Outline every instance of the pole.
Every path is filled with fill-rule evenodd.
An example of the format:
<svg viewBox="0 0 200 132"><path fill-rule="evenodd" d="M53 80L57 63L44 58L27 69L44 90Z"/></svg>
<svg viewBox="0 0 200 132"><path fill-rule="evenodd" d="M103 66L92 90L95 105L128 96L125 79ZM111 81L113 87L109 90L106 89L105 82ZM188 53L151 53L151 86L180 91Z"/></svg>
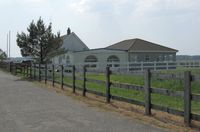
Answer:
<svg viewBox="0 0 200 132"><path fill-rule="evenodd" d="M47 84L47 62L45 65L45 84Z"/></svg>
<svg viewBox="0 0 200 132"><path fill-rule="evenodd" d="M83 69L83 88L82 95L85 96L86 96L86 66L84 66Z"/></svg>
<svg viewBox="0 0 200 132"><path fill-rule="evenodd" d="M39 81L41 81L41 63L39 63Z"/></svg>
<svg viewBox="0 0 200 132"><path fill-rule="evenodd" d="M63 71L64 73L64 68L62 64L61 66L61 89L64 90L63 87L63 82L64 80L63 79L64 75Z"/></svg>
<svg viewBox="0 0 200 132"><path fill-rule="evenodd" d="M72 84L73 88L73 93L75 93L75 87L76 89L75 82L75 66L73 64L72 71L72 82L73 80Z"/></svg>
<svg viewBox="0 0 200 132"><path fill-rule="evenodd" d="M54 63L52 66L52 83L53 87L54 85L55 80L53 79L55 79L54 75L55 77L54 70Z"/></svg>
<svg viewBox="0 0 200 132"><path fill-rule="evenodd" d="M6 53L8 58L8 32L7 34L7 48Z"/></svg>
<svg viewBox="0 0 200 132"><path fill-rule="evenodd" d="M145 76L144 74L145 83L144 87L145 97L145 114L147 115L151 115L151 95L150 91L151 85L151 80L150 69L146 69L148 70L145 70Z"/></svg>
<svg viewBox="0 0 200 132"><path fill-rule="evenodd" d="M184 76L184 121L187 126L190 126L191 124L191 72L189 71L185 71Z"/></svg>
<svg viewBox="0 0 200 132"><path fill-rule="evenodd" d="M11 31L9 29L9 59L10 57L10 53L11 41Z"/></svg>
<svg viewBox="0 0 200 132"><path fill-rule="evenodd" d="M36 80L36 64L34 62L34 80Z"/></svg>
<svg viewBox="0 0 200 132"><path fill-rule="evenodd" d="M110 73L110 67L106 67L106 75L105 73L106 77L106 102L109 103L110 103L110 96L111 98L110 89L110 75L111 71Z"/></svg>

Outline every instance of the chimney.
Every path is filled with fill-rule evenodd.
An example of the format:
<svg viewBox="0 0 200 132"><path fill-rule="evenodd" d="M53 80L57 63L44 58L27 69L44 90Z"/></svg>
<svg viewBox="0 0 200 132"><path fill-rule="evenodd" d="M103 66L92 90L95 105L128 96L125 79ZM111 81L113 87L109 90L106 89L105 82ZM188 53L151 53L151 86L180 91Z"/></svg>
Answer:
<svg viewBox="0 0 200 132"><path fill-rule="evenodd" d="M67 30L67 35L70 35L71 33L71 29L69 27Z"/></svg>

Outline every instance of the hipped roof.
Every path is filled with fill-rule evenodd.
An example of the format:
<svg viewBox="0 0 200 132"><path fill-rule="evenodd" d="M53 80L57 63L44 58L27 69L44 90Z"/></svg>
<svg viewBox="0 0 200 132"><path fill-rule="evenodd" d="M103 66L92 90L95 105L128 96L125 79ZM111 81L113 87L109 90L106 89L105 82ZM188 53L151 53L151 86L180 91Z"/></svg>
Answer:
<svg viewBox="0 0 200 132"><path fill-rule="evenodd" d="M127 51L132 52L178 52L178 50L171 48L167 47L157 44L150 42L140 39L136 38L137 39L131 39L122 41L115 44L111 45L105 48L110 49L118 49Z"/></svg>

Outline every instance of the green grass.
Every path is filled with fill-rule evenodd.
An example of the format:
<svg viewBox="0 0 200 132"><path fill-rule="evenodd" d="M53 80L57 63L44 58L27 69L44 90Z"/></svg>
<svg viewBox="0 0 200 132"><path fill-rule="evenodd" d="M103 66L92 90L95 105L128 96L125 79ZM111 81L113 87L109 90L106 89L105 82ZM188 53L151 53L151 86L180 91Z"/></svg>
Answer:
<svg viewBox="0 0 200 132"><path fill-rule="evenodd" d="M159 94L151 94L152 103L155 104L175 109L179 110L183 110L184 104L183 99L178 97L171 97ZM168 79L164 79L166 80L160 79L152 78L151 83L151 87L168 89L172 91L183 91L184 83L184 82L180 80ZM144 102L144 93L141 91L123 89L115 87L111 87L111 94L114 95L128 98ZM111 82L124 83L138 85L144 86L144 78L143 76L129 75L119 75L113 74L115 75L111 75ZM191 74L196 74L200 75L200 69L190 69L178 68L180 69L172 70L164 70L159 72L162 74L170 73L177 74L183 74L185 70L189 70L193 73ZM93 90L104 93L106 92L105 85L103 84L98 84L94 83L86 82L86 85L87 89ZM103 74L99 74L89 73L91 74L86 74L86 78L105 81L105 75ZM194 101L192 101L192 112L195 113L200 114L200 102ZM192 82L192 93L200 94L200 82ZM69 77L64 77L64 83L72 85L72 79ZM61 77L60 72L56 73L55 71L55 80L59 82L61 82ZM76 86L82 87L83 82L79 80L76 80ZM82 74L77 73L76 76L78 77L82 77ZM37 70L36 75L38 75L38 71Z"/></svg>
<svg viewBox="0 0 200 132"><path fill-rule="evenodd" d="M179 110L183 110L184 104L183 99L178 97L173 97L157 94L151 94L152 99L152 103L155 104L168 107ZM184 83L182 80L176 80L172 79L164 80L160 79L152 78L151 82L151 86L155 88L161 88L168 89L172 91L183 91ZM144 77L140 76L128 75L111 75L111 82L124 83L139 85L143 86L144 84ZM141 101L144 101L144 93L140 91L123 89L111 87L111 94L124 97L133 99ZM89 83L90 90L91 89L106 93L105 92L105 85L101 85L92 83ZM103 74L88 74L87 77L88 78L105 81L105 75ZM192 112L200 114L200 102L194 101L192 101ZM200 82L192 82L192 93L200 94ZM181 74L179 73L184 73L185 69L176 69L178 70L168 71L162 71L160 72L167 73L176 73ZM188 69L191 70L193 74L200 74L200 69Z"/></svg>

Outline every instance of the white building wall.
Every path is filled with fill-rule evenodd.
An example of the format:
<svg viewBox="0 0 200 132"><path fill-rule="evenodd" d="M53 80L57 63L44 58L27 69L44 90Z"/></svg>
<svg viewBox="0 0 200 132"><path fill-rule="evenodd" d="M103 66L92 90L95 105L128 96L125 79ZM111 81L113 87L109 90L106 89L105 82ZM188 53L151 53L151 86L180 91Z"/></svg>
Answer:
<svg viewBox="0 0 200 132"><path fill-rule="evenodd" d="M74 53L73 52L69 52L67 53L53 57L52 60L52 64L57 65L62 65L60 64L65 65L73 65L74 63ZM69 56L69 63L67 63L68 61L67 62L68 58Z"/></svg>
<svg viewBox="0 0 200 132"><path fill-rule="evenodd" d="M85 64L85 60L87 56L92 55L96 56L96 57L98 60L97 64L99 65L97 66L106 67L107 63L107 61L108 57L114 55L118 57L120 61L120 63L128 62L128 53L124 51L111 50L107 50L101 49L99 50L93 50L81 52L76 52L74 55L74 64L77 65L83 65Z"/></svg>
<svg viewBox="0 0 200 132"><path fill-rule="evenodd" d="M114 61L114 63L107 62L108 57L113 56L113 55L119 58L120 62L116 63L120 65L119 67L127 67L128 57L128 52L124 51L112 50L96 49L98 50L92 50L81 52L69 52L65 54L57 56L52 59L52 63L55 65L74 65L81 66L89 64L90 65L95 64L96 66L96 68L104 68L109 64L116 64ZM93 63L89 63L85 62L85 59L91 55L92 55L96 57L98 61L98 62ZM69 64L65 63L67 62L66 59L68 55L70 58L70 62ZM59 58L62 58L61 62L60 60L59 62Z"/></svg>

